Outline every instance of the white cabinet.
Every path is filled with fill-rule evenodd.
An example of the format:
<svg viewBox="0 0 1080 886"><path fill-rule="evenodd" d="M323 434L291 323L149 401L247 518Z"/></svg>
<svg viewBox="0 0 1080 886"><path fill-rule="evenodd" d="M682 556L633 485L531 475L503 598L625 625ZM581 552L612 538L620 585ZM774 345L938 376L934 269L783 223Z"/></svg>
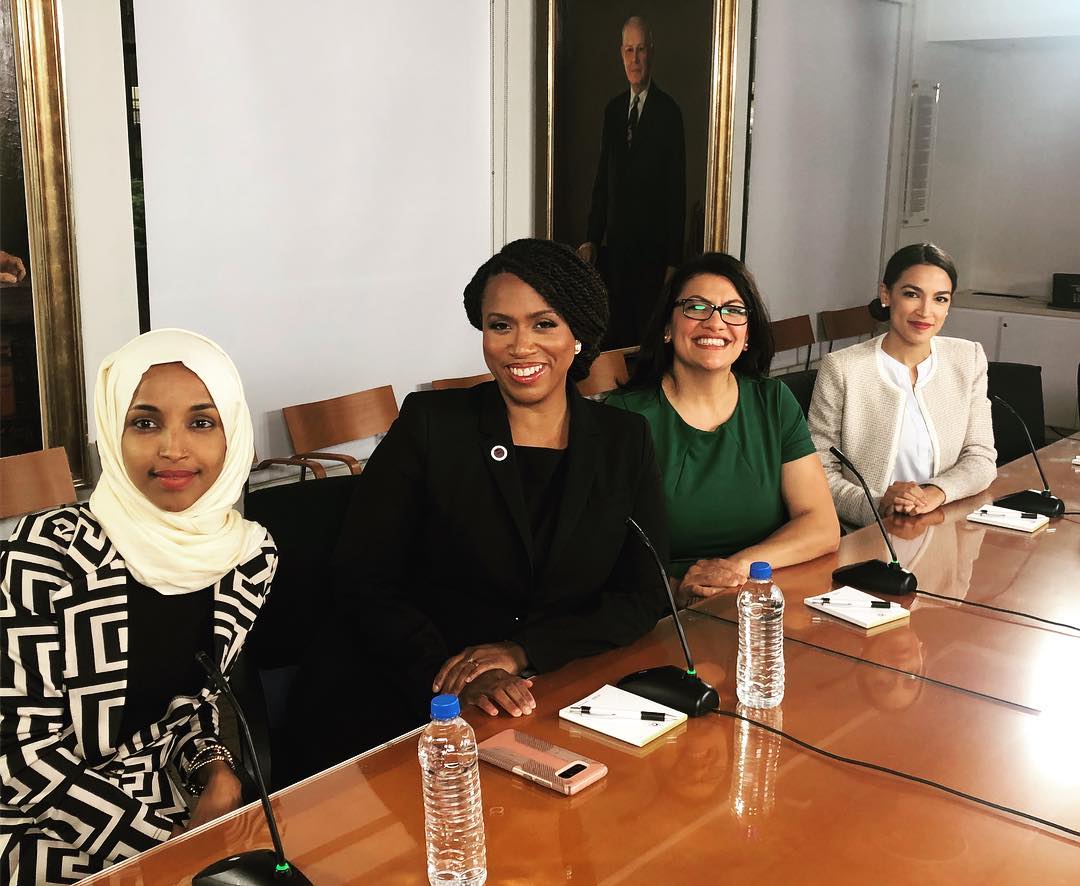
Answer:
<svg viewBox="0 0 1080 886"><path fill-rule="evenodd" d="M942 332L947 335L978 341L982 344L989 360L1041 365L1046 424L1066 428L1080 428L1080 418L1077 413L1077 369L1080 362L1080 314L1061 313L1052 315L1004 312L965 308L953 308Z"/></svg>

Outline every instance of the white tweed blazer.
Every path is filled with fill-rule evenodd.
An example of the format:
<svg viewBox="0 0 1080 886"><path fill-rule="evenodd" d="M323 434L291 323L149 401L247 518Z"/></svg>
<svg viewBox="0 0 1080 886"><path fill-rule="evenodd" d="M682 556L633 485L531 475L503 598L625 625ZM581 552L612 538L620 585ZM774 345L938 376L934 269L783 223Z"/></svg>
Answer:
<svg viewBox="0 0 1080 886"><path fill-rule="evenodd" d="M879 500L889 484L897 456L906 392L891 382L883 363L886 357L880 350L884 335L824 356L816 381L809 417L809 429L824 467L839 518L845 523L861 527L875 519L858 481L828 451L834 445L844 452L863 475L873 495ZM928 380L915 392L927 422L933 450L933 472L929 482L945 492L946 502L969 496L986 488L996 476L996 455L987 389L987 360L980 344L969 340L937 336L930 341L935 358Z"/></svg>

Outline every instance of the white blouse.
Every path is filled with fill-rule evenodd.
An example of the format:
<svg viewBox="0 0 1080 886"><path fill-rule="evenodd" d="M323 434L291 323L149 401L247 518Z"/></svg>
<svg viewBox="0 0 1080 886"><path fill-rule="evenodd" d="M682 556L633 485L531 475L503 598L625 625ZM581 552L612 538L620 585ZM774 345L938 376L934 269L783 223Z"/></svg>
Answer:
<svg viewBox="0 0 1080 886"><path fill-rule="evenodd" d="M916 391L920 391L932 374L935 359L933 352L916 367L917 381L912 387L908 367L882 350L880 355L884 358L880 365L884 368L890 381L906 393L896 460L890 483L901 482L927 483L933 475L934 454L931 436Z"/></svg>

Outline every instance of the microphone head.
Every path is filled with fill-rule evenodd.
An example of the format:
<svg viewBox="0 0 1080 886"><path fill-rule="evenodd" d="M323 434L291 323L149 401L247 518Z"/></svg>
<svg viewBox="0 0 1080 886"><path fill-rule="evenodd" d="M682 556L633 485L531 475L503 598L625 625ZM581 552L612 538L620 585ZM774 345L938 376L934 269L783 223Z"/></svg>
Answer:
<svg viewBox="0 0 1080 886"><path fill-rule="evenodd" d="M857 474L858 473L851 462L843 452L837 446L831 446L829 450L842 464Z"/></svg>
<svg viewBox="0 0 1080 886"><path fill-rule="evenodd" d="M220 670L206 652L199 650L195 656L196 660L210 678L213 684L221 691L228 693L228 684Z"/></svg>

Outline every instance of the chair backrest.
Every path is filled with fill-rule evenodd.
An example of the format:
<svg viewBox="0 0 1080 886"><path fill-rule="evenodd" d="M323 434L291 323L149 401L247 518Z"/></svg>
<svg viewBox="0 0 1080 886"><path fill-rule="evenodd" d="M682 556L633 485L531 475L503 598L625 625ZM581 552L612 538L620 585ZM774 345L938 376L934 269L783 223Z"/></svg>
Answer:
<svg viewBox="0 0 1080 886"><path fill-rule="evenodd" d="M299 663L308 642L320 636L320 626L331 611L332 561L348 505L364 476L348 474L328 477L317 482L284 484L255 490L245 495L244 516L262 525L271 533L278 550L278 567L269 596L247 645L255 665L262 669Z"/></svg>
<svg viewBox="0 0 1080 886"><path fill-rule="evenodd" d="M432 381L432 389L437 390L466 388L470 388L478 384L493 380L493 376L489 373L483 373L466 377L440 379Z"/></svg>
<svg viewBox="0 0 1080 886"><path fill-rule="evenodd" d="M824 339L831 342L840 339L855 337L876 332L878 322L870 313L867 305L859 305L851 308L820 312L819 315L824 333Z"/></svg>
<svg viewBox="0 0 1080 886"><path fill-rule="evenodd" d="M46 450L0 458L0 518L5 518L69 504L77 500L65 449L61 446Z"/></svg>
<svg viewBox="0 0 1080 886"><path fill-rule="evenodd" d="M776 377L790 388L801 408L805 418L808 414L818 371L814 369L784 374Z"/></svg>
<svg viewBox="0 0 1080 886"><path fill-rule="evenodd" d="M332 593L333 558L349 504L364 475L345 474L305 483L291 483L252 491L245 496L244 516L261 524L271 533L278 550L278 566L269 596L244 647L242 655L259 676L253 688L260 689L274 767L271 781L274 791L291 783L298 775L298 756L288 721L292 716L300 665L328 635L334 616Z"/></svg>
<svg viewBox="0 0 1080 886"><path fill-rule="evenodd" d="M1025 364L1001 362L988 362L988 396L997 395L1015 409L1027 425L1036 448L1045 446L1044 408L1040 366ZM1023 427L1008 410L991 401L993 430L999 466L1028 454L1030 450Z"/></svg>
<svg viewBox="0 0 1080 886"><path fill-rule="evenodd" d="M309 453L328 447L385 433L398 415L398 408L392 387L388 385L321 401L285 407L282 411L295 454Z"/></svg>
<svg viewBox="0 0 1080 886"><path fill-rule="evenodd" d="M771 327L774 343L774 349L776 353L812 345L816 342L809 314L805 314L772 322Z"/></svg>
<svg viewBox="0 0 1080 886"><path fill-rule="evenodd" d="M621 350L614 350L601 353L592 364L589 375L577 383L578 390L584 396L592 396L613 390L620 384L625 383L629 376L625 356Z"/></svg>

